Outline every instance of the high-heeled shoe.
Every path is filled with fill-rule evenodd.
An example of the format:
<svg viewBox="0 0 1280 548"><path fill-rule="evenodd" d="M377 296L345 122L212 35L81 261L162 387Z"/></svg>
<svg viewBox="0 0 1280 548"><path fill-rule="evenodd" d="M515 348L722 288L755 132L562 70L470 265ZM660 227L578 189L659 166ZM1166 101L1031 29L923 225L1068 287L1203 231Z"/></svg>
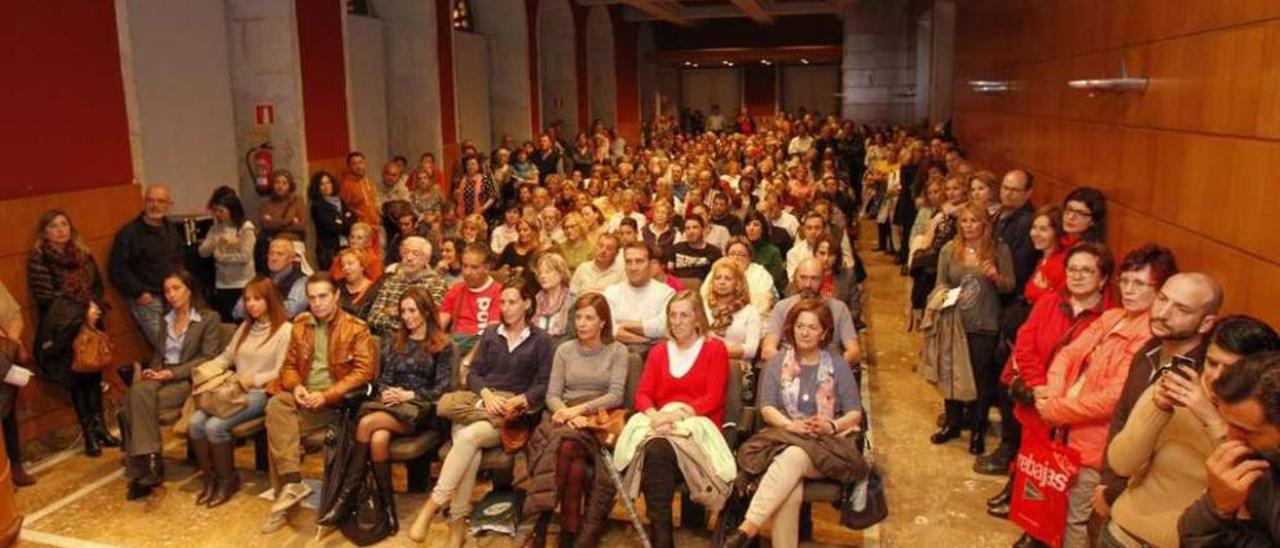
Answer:
<svg viewBox="0 0 1280 548"><path fill-rule="evenodd" d="M961 436L962 431L961 427L951 424L944 424L940 430L939 430L930 437L931 443L937 445L946 443Z"/></svg>

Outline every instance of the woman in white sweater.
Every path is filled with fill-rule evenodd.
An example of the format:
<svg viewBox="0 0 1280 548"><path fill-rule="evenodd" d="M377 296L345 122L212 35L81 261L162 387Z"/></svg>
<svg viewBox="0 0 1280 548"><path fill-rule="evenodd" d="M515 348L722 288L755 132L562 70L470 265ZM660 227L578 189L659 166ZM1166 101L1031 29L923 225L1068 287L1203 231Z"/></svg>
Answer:
<svg viewBox="0 0 1280 548"><path fill-rule="evenodd" d="M291 327L280 295L269 277L255 277L243 288L243 295L246 320L240 324L225 350L213 360L228 369L234 368L236 379L246 391L246 407L233 415L223 418L211 416L198 409L191 416L189 423L189 440L199 466L203 471L204 485L195 503L205 505L211 508L227 502L239 489L239 478L234 467L234 442L231 431L237 424L263 416L268 397L266 390L268 384L276 379L290 343Z"/></svg>
<svg viewBox="0 0 1280 548"><path fill-rule="evenodd" d="M201 257L213 257L215 261L215 292L211 301L212 307L224 318L231 318L232 310L243 288L255 275L254 247L256 242L256 228L252 222L246 220L243 205L233 189L223 186L215 190L207 205L214 218L214 223L199 246L198 251Z"/></svg>

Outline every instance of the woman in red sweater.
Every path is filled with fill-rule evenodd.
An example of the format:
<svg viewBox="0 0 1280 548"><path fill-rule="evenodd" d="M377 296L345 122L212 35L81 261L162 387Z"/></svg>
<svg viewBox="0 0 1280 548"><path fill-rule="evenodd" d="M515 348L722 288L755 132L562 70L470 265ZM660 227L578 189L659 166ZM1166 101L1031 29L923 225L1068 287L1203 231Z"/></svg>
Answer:
<svg viewBox="0 0 1280 548"><path fill-rule="evenodd" d="M718 426L722 423L729 366L728 353L723 341L705 336L709 330L703 304L697 292L686 290L673 297L667 304L667 326L669 339L652 346L635 395L635 409L652 419L653 436L645 443L641 487L646 503L647 514L651 524L653 547L668 548L673 546L672 514L671 507L675 490L682 477L675 450L665 437L680 420L694 416L706 417Z"/></svg>

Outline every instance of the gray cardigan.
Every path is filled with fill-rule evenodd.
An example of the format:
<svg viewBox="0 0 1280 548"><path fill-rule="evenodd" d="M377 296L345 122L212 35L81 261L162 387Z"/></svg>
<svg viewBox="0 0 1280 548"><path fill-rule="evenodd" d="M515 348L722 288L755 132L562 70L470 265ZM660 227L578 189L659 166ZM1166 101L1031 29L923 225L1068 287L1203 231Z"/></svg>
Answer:
<svg viewBox="0 0 1280 548"><path fill-rule="evenodd" d="M606 344L595 353L588 355L583 353L576 339L572 339L558 346L554 358L546 398L548 411L556 412L569 406L571 402L589 398L584 409L589 412L599 409L607 410L619 407L623 404L627 375L628 351L626 346L616 341Z"/></svg>

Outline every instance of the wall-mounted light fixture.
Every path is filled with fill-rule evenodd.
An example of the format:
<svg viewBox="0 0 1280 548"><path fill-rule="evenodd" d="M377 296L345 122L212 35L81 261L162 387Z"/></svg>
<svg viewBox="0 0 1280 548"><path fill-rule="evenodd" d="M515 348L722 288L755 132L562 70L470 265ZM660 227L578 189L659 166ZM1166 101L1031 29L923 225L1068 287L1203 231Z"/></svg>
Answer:
<svg viewBox="0 0 1280 548"><path fill-rule="evenodd" d="M1069 80L1068 86L1075 89L1088 91L1090 96L1100 92L1133 92L1144 93L1149 83L1149 79L1144 77L1130 77L1127 72L1127 64L1122 59L1121 66L1121 76L1117 78L1087 79Z"/></svg>
<svg viewBox="0 0 1280 548"><path fill-rule="evenodd" d="M803 58L801 59L800 60L801 64L806 65L810 64L810 62L807 58Z"/></svg>
<svg viewBox="0 0 1280 548"><path fill-rule="evenodd" d="M1013 89L1013 82L1004 80L970 80L967 83L974 92L985 94L1005 94L1009 92Z"/></svg>

